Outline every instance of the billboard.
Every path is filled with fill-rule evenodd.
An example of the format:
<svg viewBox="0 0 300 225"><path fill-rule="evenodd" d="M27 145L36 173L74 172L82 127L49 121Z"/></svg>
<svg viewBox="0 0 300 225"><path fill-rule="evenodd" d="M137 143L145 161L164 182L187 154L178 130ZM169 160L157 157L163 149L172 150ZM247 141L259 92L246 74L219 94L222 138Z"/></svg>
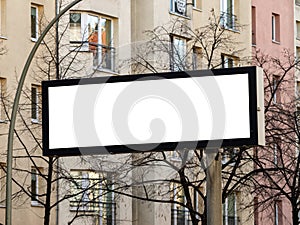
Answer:
<svg viewBox="0 0 300 225"><path fill-rule="evenodd" d="M264 145L263 83L262 72L260 68L252 67L242 67L237 68L165 73L113 76L92 78L46 81L42 81L42 113L43 135L43 149L44 155L60 155L64 156L85 154L126 153L148 151L159 151L204 148L217 148L224 147Z"/></svg>

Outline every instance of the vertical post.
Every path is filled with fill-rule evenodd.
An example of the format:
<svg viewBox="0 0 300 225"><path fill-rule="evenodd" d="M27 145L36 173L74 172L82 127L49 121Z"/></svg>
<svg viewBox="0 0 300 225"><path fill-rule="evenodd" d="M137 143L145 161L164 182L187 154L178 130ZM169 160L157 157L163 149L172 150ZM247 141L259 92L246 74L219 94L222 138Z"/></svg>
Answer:
<svg viewBox="0 0 300 225"><path fill-rule="evenodd" d="M221 166L221 157L214 150L214 153L211 153L207 152L208 162L211 162L207 169L207 175L206 193L207 199L206 203L207 211L207 225L221 225L223 224L222 217L222 187Z"/></svg>

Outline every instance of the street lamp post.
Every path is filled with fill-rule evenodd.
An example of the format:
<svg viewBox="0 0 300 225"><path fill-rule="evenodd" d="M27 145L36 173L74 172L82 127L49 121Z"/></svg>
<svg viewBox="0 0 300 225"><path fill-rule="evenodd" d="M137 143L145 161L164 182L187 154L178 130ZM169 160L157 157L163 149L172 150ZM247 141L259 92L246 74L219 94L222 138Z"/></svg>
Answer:
<svg viewBox="0 0 300 225"><path fill-rule="evenodd" d="M8 225L12 225L12 169L13 147L13 142L15 125L18 108L21 94L25 79L31 63L36 52L39 46L42 42L46 35L54 24L59 20L61 16L65 13L71 8L83 0L74 0L59 13L55 17L47 26L42 33L33 47L28 57L21 74L14 100L13 105L10 122L9 130L8 134L7 157L7 163L6 186L6 201L5 224Z"/></svg>

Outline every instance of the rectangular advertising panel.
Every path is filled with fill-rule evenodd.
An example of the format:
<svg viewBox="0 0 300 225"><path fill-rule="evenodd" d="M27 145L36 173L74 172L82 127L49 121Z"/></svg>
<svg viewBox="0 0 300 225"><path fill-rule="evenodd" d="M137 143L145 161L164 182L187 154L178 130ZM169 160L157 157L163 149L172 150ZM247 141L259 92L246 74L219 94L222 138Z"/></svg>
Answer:
<svg viewBox="0 0 300 225"><path fill-rule="evenodd" d="M264 145L263 82L262 72L260 68L252 67L242 67L238 68L179 72L135 75L128 75L79 79L46 81L42 82L42 99L43 147L44 155L78 155L85 154L126 153L148 151L159 151L204 148L211 148Z"/></svg>

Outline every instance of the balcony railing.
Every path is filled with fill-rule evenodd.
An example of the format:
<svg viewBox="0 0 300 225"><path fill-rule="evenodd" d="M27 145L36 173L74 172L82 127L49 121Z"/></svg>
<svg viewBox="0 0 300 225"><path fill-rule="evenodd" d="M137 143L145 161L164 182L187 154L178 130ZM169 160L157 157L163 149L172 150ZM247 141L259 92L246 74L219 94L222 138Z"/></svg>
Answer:
<svg viewBox="0 0 300 225"><path fill-rule="evenodd" d="M103 45L91 42L85 41L70 41L71 46L75 49L72 51L84 51L84 52L88 51L93 53L93 67L96 69L104 69L112 71L115 71L115 59L116 51L114 47L110 46Z"/></svg>
<svg viewBox="0 0 300 225"><path fill-rule="evenodd" d="M98 69L105 69L113 71L115 71L115 48L113 47L90 42L89 45L89 49L93 54L93 66Z"/></svg>
<svg viewBox="0 0 300 225"><path fill-rule="evenodd" d="M239 225L239 217L231 216L223 216L223 225Z"/></svg>
<svg viewBox="0 0 300 225"><path fill-rule="evenodd" d="M186 210L184 210L172 209L171 212L171 224L174 225L189 225L188 215L189 215L187 208Z"/></svg>
<svg viewBox="0 0 300 225"><path fill-rule="evenodd" d="M237 16L232 14L233 13L227 12L221 12L221 22L220 20L221 26L222 26L226 29L228 29L236 31L238 30L237 27Z"/></svg>

